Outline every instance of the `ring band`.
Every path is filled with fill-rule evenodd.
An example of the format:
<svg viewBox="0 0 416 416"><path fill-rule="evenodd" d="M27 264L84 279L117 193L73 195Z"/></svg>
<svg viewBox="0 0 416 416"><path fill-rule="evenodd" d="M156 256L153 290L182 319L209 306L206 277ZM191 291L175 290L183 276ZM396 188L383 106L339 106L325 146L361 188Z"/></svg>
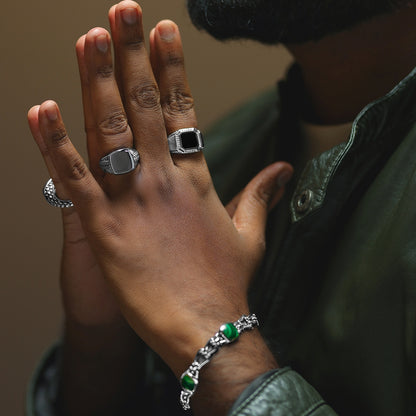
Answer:
<svg viewBox="0 0 416 416"><path fill-rule="evenodd" d="M137 167L140 158L137 149L127 148L120 148L106 155L100 159L99 164L100 168L104 171L111 174L115 175L119 175L129 173Z"/></svg>
<svg viewBox="0 0 416 416"><path fill-rule="evenodd" d="M52 178L50 178L45 185L43 189L43 195L44 195L47 202L52 206L60 208L66 208L73 207L74 205L71 200L64 200L59 198L56 194L56 189L54 184Z"/></svg>
<svg viewBox="0 0 416 416"><path fill-rule="evenodd" d="M170 153L177 154L188 154L195 153L201 151L204 147L204 143L203 138L201 133L198 129L194 128L183 128L185 129L180 129L172 133L168 136L168 142Z"/></svg>

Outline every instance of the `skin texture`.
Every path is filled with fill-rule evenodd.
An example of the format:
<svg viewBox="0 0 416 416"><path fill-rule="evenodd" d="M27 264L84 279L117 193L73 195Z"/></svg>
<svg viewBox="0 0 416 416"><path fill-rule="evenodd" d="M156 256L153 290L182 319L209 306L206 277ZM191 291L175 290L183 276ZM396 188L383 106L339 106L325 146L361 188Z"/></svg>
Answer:
<svg viewBox="0 0 416 416"><path fill-rule="evenodd" d="M169 154L166 136L179 128L197 126L192 97L186 80L179 30L172 21L160 22L152 33L150 58L144 46L141 8L134 2L124 1L109 11L112 36L101 28L92 29L76 43L81 79L90 169L80 157L67 135L57 103L48 101L29 110L29 125L57 188L57 194L74 202L76 208L63 210L65 237L61 278L66 318L66 327L60 405L68 414L117 414L117 409L130 392L128 387L140 373L140 337L164 359L178 377L191 363L197 351L217 330L221 323L235 320L248 311L247 290L252 276L264 253L264 229L268 211L281 197L284 185L290 178L293 169L287 163L279 162L268 167L252 180L227 208L223 207L214 190L202 153L184 156ZM251 363L242 367L236 381L230 379L228 389L216 390L214 380L219 371L227 371L227 350L213 361L193 401L197 414L224 414L243 388L257 376L277 365L257 330L243 336L232 353L233 358L252 356ZM141 159L139 167L129 174L118 176L104 174L97 165L101 157L119 147L139 148ZM111 39L115 50L115 70L111 56Z"/></svg>

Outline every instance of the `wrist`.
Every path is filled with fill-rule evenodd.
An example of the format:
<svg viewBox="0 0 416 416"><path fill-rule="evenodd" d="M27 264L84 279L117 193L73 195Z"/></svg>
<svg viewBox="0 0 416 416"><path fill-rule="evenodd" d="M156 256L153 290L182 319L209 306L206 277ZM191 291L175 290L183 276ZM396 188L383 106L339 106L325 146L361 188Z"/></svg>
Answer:
<svg viewBox="0 0 416 416"><path fill-rule="evenodd" d="M255 317L245 318L235 319L234 326L238 328L237 337L231 333L218 329L231 319L212 320L205 322L200 318L201 325L196 326L191 322L183 322L180 329L172 337L171 341L162 343L172 349L165 355L159 353L175 373L180 384L182 375L186 374L192 377L186 377L188 384L182 385L181 403L186 407L192 395L191 404L193 410L202 415L209 414L225 415L228 410L244 389L260 375L278 367L275 360L255 326ZM195 379L198 386L193 390L192 386ZM235 337L235 341L230 341Z"/></svg>
<svg viewBox="0 0 416 416"><path fill-rule="evenodd" d="M221 325L227 322L234 322L244 314L248 315L247 309L242 312L217 312L208 317L207 315L182 315L180 322L164 321L163 328L156 332L154 325L152 336L157 337L150 340L144 339L152 349L157 352L173 372L179 381L183 373L193 362L198 351L206 345L208 341L219 329Z"/></svg>
<svg viewBox="0 0 416 416"><path fill-rule="evenodd" d="M259 376L273 369L278 368L278 364L268 348L258 329L241 334L237 342L227 345L223 348L215 355L210 363L204 367L201 372L197 393L192 397L191 406L195 415L202 416L214 414L217 415L226 415L233 404L244 390Z"/></svg>
<svg viewBox="0 0 416 416"><path fill-rule="evenodd" d="M180 381L182 389L180 397L181 404L185 411L190 408L190 399L196 391L199 380L199 374L203 367L208 364L221 348L238 340L241 334L246 331L255 329L259 324L255 314L241 316L237 321L222 324L218 331L211 337L203 348L199 349L193 362L183 374Z"/></svg>

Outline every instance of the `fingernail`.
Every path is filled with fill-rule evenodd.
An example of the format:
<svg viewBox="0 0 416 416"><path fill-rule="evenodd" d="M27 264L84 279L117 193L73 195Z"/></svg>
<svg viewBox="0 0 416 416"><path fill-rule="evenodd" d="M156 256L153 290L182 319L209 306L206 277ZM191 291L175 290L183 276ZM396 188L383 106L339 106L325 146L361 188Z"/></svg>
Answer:
<svg viewBox="0 0 416 416"><path fill-rule="evenodd" d="M175 28L173 24L169 22L164 22L158 26L159 33L162 40L167 42L171 42L175 37Z"/></svg>
<svg viewBox="0 0 416 416"><path fill-rule="evenodd" d="M56 105L51 103L48 106L45 110L45 112L49 120L53 122L57 120L58 116Z"/></svg>
<svg viewBox="0 0 416 416"><path fill-rule="evenodd" d="M278 186L281 187L285 186L290 180L292 176L292 173L288 171L284 171L278 178Z"/></svg>
<svg viewBox="0 0 416 416"><path fill-rule="evenodd" d="M121 15L123 20L126 24L131 25L135 24L137 21L137 10L134 8L127 8L121 11Z"/></svg>
<svg viewBox="0 0 416 416"><path fill-rule="evenodd" d="M103 34L99 35L98 35L95 40L96 46L99 51L103 53L106 53L108 49L108 40L107 35Z"/></svg>

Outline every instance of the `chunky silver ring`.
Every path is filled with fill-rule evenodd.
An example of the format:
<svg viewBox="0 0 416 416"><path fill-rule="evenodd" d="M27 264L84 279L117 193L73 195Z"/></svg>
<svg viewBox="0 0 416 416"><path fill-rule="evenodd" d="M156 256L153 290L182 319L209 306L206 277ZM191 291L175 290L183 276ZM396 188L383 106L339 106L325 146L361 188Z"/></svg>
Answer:
<svg viewBox="0 0 416 416"><path fill-rule="evenodd" d="M201 133L198 129L194 128L183 128L185 129L180 129L174 132L168 136L168 142L170 153L179 154L189 154L197 152L203 150L204 146L203 138Z"/></svg>
<svg viewBox="0 0 416 416"><path fill-rule="evenodd" d="M51 205L55 207L62 208L66 208L73 207L74 205L71 200L63 200L59 198L56 194L56 189L54 184L52 178L50 178L45 185L43 189L43 195L44 195L47 202Z"/></svg>
<svg viewBox="0 0 416 416"><path fill-rule="evenodd" d="M139 160L139 154L136 149L128 148L121 148L110 153L100 159L99 164L100 168L106 172L111 174L118 175L129 173L137 167Z"/></svg>

